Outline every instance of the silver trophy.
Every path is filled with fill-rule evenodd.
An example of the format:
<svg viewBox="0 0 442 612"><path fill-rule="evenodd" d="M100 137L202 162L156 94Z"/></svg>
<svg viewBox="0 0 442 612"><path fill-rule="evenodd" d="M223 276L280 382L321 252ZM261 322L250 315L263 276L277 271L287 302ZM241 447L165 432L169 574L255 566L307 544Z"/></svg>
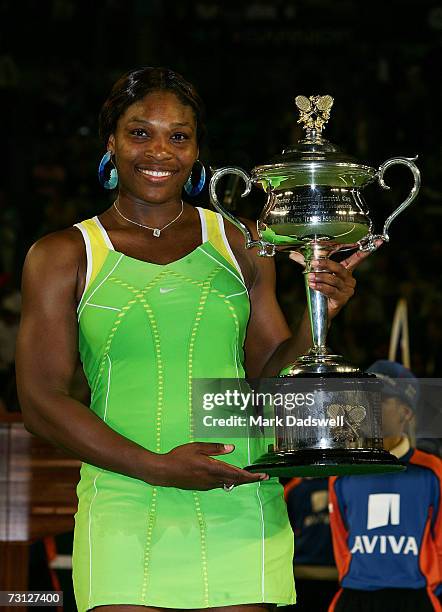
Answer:
<svg viewBox="0 0 442 612"><path fill-rule="evenodd" d="M322 131L330 116L334 98L326 96L296 96L296 105L300 113L299 121L305 130L305 136L295 145L286 149L270 163L255 167L250 175L240 168L226 167L214 172L210 185L210 195L213 206L243 232L246 248L258 247L258 256L274 256L276 250L295 250L302 253L306 264L304 273L313 345L309 351L281 371L280 376L285 379L296 377L310 378L319 398L313 410L318 415L340 416L344 424L339 430L321 429L314 436L297 434L295 429L282 426L276 428L275 443L268 453L249 469L256 471L266 469L280 475L305 474L316 475L384 471L400 468L392 455L383 450L379 401L366 391L370 377L329 349L326 343L328 325L326 296L308 286L308 272L321 272L320 266L313 270L311 260L324 260L339 251L358 249L365 251L376 250L376 240L389 241L388 231L391 223L415 199L420 187L420 173L414 162L415 158L397 157L386 160L378 169L359 163L322 137ZM392 165L404 165L412 172L414 183L408 196L385 221L381 234L376 234L361 192L368 184L378 181L382 189L390 189L384 180L385 173ZM244 198L255 184L267 193L267 201L257 221L258 240L254 239L248 227L221 204L216 191L218 180L233 173L245 181ZM345 388L328 393L330 378L340 379Z"/></svg>

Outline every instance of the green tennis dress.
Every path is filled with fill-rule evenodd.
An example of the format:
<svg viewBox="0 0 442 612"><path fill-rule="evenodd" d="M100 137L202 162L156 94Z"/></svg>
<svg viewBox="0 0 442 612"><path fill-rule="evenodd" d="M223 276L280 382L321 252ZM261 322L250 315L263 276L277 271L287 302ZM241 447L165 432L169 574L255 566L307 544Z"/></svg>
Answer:
<svg viewBox="0 0 442 612"><path fill-rule="evenodd" d="M195 441L234 442L235 451L219 459L243 468L264 451L264 440L254 437L204 440L195 436L192 400L192 381L201 378L244 378L243 347L250 310L249 298L240 270L226 238L222 216L199 208L203 243L183 258L165 265L144 262L116 251L97 216L77 224L84 238L87 255L86 287L78 308L80 356L91 391L91 410L115 431L151 451L164 454L179 445ZM83 462L77 490L79 504L75 519L73 558L73 582L78 611L84 612L98 605L127 604L183 609L265 602L286 605L296 602L292 570L293 536L287 515L282 488L277 479L239 486L228 493L219 488L204 492L157 486Z"/></svg>

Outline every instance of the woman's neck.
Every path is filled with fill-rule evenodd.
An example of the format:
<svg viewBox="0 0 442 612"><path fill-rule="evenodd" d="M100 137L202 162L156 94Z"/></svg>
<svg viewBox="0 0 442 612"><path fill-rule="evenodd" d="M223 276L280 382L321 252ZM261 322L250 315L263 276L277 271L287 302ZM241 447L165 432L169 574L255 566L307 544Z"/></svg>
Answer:
<svg viewBox="0 0 442 612"><path fill-rule="evenodd" d="M169 221L179 213L183 205L181 199L174 198L163 202L149 202L130 197L120 193L111 208L117 207L118 211L133 222L151 226L159 226L163 225Z"/></svg>

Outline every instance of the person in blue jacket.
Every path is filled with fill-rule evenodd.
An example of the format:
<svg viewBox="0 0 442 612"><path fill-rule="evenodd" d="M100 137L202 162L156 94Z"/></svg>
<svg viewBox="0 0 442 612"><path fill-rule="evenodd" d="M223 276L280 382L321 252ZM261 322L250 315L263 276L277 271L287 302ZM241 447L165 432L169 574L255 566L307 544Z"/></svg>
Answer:
<svg viewBox="0 0 442 612"><path fill-rule="evenodd" d="M408 467L404 472L375 475L332 477L329 482L330 521L334 551L341 587L329 607L329 612L392 612L441 611L442 607L434 593L440 589L442 578L442 459L411 447L406 431L416 409L419 391L418 381L408 369L396 362L381 360L374 363L368 370L381 378L383 382L382 408L384 447L397 457Z"/></svg>
<svg viewBox="0 0 442 612"><path fill-rule="evenodd" d="M305 478L295 477L285 483L284 492L289 517L294 534L294 573L296 581L297 602L294 608L295 612L325 612L338 587L338 574L334 559L332 542L329 522L328 499L328 478Z"/></svg>

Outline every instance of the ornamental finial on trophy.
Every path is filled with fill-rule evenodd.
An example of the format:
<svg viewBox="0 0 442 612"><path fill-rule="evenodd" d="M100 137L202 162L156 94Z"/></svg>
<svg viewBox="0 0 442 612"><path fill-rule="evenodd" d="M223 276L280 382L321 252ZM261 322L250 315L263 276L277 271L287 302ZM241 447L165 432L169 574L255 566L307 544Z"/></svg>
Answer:
<svg viewBox="0 0 442 612"><path fill-rule="evenodd" d="M314 130L321 132L324 126L328 121L330 117L330 113L334 100L332 96L328 95L321 96L317 95L308 97L299 95L295 98L296 105L300 112L300 116L297 122L303 124L304 129L309 130L307 131Z"/></svg>

